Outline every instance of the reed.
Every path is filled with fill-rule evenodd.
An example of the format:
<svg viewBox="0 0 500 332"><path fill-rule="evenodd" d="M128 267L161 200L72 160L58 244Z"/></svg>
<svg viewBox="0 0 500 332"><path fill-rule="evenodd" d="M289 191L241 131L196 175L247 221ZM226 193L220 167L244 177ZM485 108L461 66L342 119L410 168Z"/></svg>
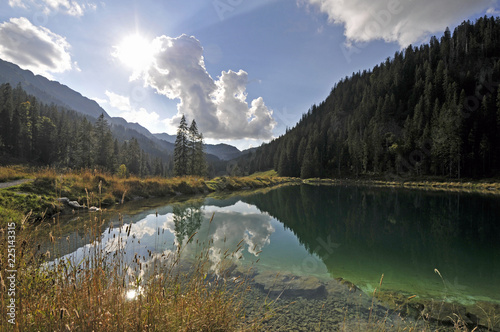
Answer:
<svg viewBox="0 0 500 332"><path fill-rule="evenodd" d="M7 263L3 258L0 262L2 277L1 316L0 331L204 331L259 330L266 315L250 318L245 316L246 295L249 289L249 273L232 274L232 260L240 248L227 251L223 260L214 267L209 257L210 242L193 244L193 235L189 238L185 245L197 245L197 256L188 259L181 255L185 246L156 254L148 250L148 258L136 253L132 260L126 252L126 244L135 238L130 225L118 225L113 234L117 234L112 241L101 241L104 221L98 216L86 222L86 236L90 244L86 246L82 255L55 257L63 245L71 246L70 239L59 239L59 226L42 223L35 227L17 224L16 233L16 325L11 325L4 319L9 301L5 287ZM49 228L49 246L46 250L36 243L36 234L44 228ZM0 252L7 252L8 244L4 233L0 240ZM157 236L162 236L159 228ZM112 232L113 225L107 231Z"/></svg>

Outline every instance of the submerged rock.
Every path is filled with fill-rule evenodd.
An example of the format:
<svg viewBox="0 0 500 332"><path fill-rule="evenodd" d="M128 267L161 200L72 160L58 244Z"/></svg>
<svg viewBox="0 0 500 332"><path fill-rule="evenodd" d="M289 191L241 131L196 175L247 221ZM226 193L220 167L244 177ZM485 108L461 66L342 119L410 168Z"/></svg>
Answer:
<svg viewBox="0 0 500 332"><path fill-rule="evenodd" d="M312 298L324 298L327 294L325 284L321 282L318 278L311 276L296 276L289 273L283 273L283 274L271 271L265 271L255 276L254 280L258 288L269 294L270 296L293 297L295 298L300 297L311 299Z"/></svg>
<svg viewBox="0 0 500 332"><path fill-rule="evenodd" d="M404 316L408 316L416 319L420 317L421 314L424 309L424 304L420 303L418 299L413 296L408 296L404 294L398 292L392 291L380 291L375 293L375 297L383 304L391 309L400 313Z"/></svg>
<svg viewBox="0 0 500 332"><path fill-rule="evenodd" d="M495 303L485 302L477 302L476 304L467 308L468 314L473 322L474 325L477 325L485 328L489 331L500 332L500 305Z"/></svg>
<svg viewBox="0 0 500 332"><path fill-rule="evenodd" d="M424 308L422 312L422 317L429 320L439 322L446 325L455 326L459 326L464 324L468 326L472 326L473 322L469 316L467 312L465 307L459 304L451 303L440 301L433 301L423 301Z"/></svg>
<svg viewBox="0 0 500 332"><path fill-rule="evenodd" d="M340 284L346 286L349 290L351 292L356 292L361 290L356 286L356 285L351 282L340 277L334 279Z"/></svg>

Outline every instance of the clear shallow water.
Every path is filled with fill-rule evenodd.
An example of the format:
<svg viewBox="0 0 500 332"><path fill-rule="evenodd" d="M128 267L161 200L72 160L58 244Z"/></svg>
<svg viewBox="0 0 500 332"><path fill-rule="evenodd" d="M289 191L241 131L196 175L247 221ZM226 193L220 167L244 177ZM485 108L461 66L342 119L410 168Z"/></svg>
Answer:
<svg viewBox="0 0 500 332"><path fill-rule="evenodd" d="M120 231L118 217L110 218L115 227L102 231L103 247L110 251L123 247L131 260L136 253L146 264L153 253L174 252L176 244L185 243L190 235L197 231L192 243L185 248L186 257L193 256L199 248L194 243L213 239L213 248L210 253L210 260L215 265L221 258L226 249L233 249L243 240L242 258L234 260L241 266L250 265L258 259L257 270L287 272L301 276L313 275L323 280L341 277L352 282L368 294L372 293L384 273L382 289L425 298L443 299L469 305L477 301L500 302L500 198L480 195L336 186L331 187L302 185L279 188L268 192L222 199L206 198L165 205L159 205L136 212L122 211L125 226L131 225L130 235L132 239L119 243L118 238L125 238L124 227ZM79 261L90 250L87 243L69 254Z"/></svg>

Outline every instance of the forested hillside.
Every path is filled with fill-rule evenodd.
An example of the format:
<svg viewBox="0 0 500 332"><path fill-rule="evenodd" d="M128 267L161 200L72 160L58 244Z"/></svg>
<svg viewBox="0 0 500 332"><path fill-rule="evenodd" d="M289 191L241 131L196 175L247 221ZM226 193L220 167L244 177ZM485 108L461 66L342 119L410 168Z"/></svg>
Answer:
<svg viewBox="0 0 500 332"><path fill-rule="evenodd" d="M1 84L0 89L0 156L3 164L15 162L55 166L61 168L96 168L113 173L118 171L120 165L125 165L127 171L138 176L155 175L163 175L168 171L163 159L158 156L153 157L142 150L137 139L133 138L119 141L112 133L110 126L103 115L96 119L59 106L40 103L36 98L26 93L20 85L13 89L10 84Z"/></svg>
<svg viewBox="0 0 500 332"><path fill-rule="evenodd" d="M500 96L498 87L500 80L500 18L485 17L474 22L466 21L451 32L448 28L441 38L432 37L429 43L416 47L410 46L396 54L371 70L355 73L337 83L326 100L319 105L312 106L295 127L279 138L259 148L257 152L239 161L239 167L250 173L273 168L283 176L322 177L359 176L365 174L404 176L437 175L453 178L498 176L500 172Z"/></svg>

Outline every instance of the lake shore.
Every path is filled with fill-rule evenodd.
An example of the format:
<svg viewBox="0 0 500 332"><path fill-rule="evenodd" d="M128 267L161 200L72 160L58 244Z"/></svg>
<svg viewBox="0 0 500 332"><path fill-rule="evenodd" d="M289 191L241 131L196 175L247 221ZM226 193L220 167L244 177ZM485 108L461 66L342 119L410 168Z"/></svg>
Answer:
<svg viewBox="0 0 500 332"><path fill-rule="evenodd" d="M92 207L96 209L107 208L130 201L151 198L168 198L182 196L191 196L221 192L233 192L243 190L250 190L292 183L301 183L301 179L282 177L278 176L276 172L272 171L260 173L245 177L224 176L211 179L193 176L168 178L161 177L141 178L132 176L123 178L117 176L90 170L60 172L53 169L31 170L18 165L9 167L0 167L0 183L4 183L4 188L0 189L0 219L5 223L11 221L37 221L49 218L60 212L70 213L74 210L85 209Z"/></svg>
<svg viewBox="0 0 500 332"><path fill-rule="evenodd" d="M140 178L132 176L122 178L117 176L90 170L70 171L64 172L49 168L34 170L21 166L0 167L0 218L6 222L10 220L19 221L27 216L26 221L36 221L51 217L60 212L70 212L74 209L108 208L128 201L159 197L193 196L219 192L223 193L272 187L285 184L336 185L349 185L394 188L402 188L435 191L478 193L492 195L500 195L500 181L496 179L474 180L467 179L452 181L439 178L397 179L386 179L379 177L345 178L341 179L322 179L318 178L306 179L280 177L274 170L241 177L223 176L212 179L207 179L200 177L182 177L166 178L162 177ZM68 206L66 202L77 202L72 206Z"/></svg>
<svg viewBox="0 0 500 332"><path fill-rule="evenodd" d="M313 178L302 181L307 184L318 185L352 185L378 187L415 189L433 191L463 192L500 195L500 182L498 179L476 180L470 180L470 179L451 181L440 179L418 179L406 180L402 179L398 180L384 180L373 178L362 178L356 179L352 178L338 179L325 179Z"/></svg>

